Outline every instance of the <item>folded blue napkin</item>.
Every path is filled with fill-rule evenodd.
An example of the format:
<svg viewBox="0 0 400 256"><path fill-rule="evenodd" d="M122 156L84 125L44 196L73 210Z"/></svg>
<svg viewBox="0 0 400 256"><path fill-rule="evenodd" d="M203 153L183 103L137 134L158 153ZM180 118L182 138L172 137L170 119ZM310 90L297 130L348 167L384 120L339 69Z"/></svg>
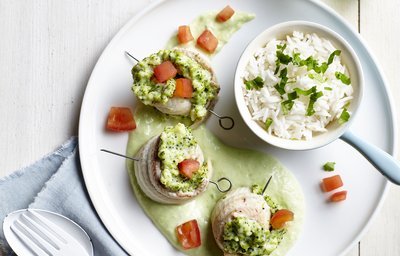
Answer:
<svg viewBox="0 0 400 256"><path fill-rule="evenodd" d="M78 139L73 137L62 145L59 149L43 158L30 166L17 171L4 178L0 179L0 256L7 255L14 255L7 243L4 236L2 224L4 219L7 214L18 209L31 208L42 209L52 211L65 216L73 220L81 226L88 234L92 239L95 255L103 256L112 255L112 256L127 255L109 234L98 217L92 205L84 185L79 158L78 149Z"/></svg>

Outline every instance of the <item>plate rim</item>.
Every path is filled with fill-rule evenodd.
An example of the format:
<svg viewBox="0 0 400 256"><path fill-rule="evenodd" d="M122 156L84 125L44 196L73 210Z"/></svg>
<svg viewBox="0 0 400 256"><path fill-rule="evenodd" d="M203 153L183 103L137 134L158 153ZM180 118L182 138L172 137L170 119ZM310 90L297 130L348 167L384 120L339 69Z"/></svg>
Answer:
<svg viewBox="0 0 400 256"><path fill-rule="evenodd" d="M379 74L382 81L384 92L386 99L388 114L390 116L391 142L388 146L390 155L394 156L398 154L398 147L396 143L398 136L396 114L396 110L394 106L394 102L386 76L379 62L364 39L361 36L345 19L332 8L319 0L300 0L304 2L310 2L320 8L327 12L340 22L341 25L351 32L352 36L359 40L371 60L374 67ZM85 134L82 124L85 117L84 113L88 108L88 96L95 87L92 82L93 76L97 71L99 64L105 57L105 52L109 49L125 34L128 29L149 12L168 0L157 0L153 2L150 1L143 9L132 16L118 31L112 38L107 45L102 51L91 73L85 89L80 112L78 132L79 140L81 142L88 140ZM115 237L108 219L103 211L97 211L98 208L102 201L97 197L91 197L95 191L95 184L90 182L91 178L86 170L91 169L87 166L89 161L81 161L81 167L85 185L90 199L96 212L104 226L113 238L123 250L129 254L127 249L122 245L123 243L120 238ZM355 240L349 242L348 246L342 251L340 255L344 255L350 251L354 246L365 234L370 228L373 222L381 210L387 196L391 184L387 179L383 187L383 193L380 195L378 204L370 216L365 225L354 239ZM90 151L88 147L82 146L86 143L79 143L78 146L80 159ZM140 249L136 248L134 253L141 253Z"/></svg>

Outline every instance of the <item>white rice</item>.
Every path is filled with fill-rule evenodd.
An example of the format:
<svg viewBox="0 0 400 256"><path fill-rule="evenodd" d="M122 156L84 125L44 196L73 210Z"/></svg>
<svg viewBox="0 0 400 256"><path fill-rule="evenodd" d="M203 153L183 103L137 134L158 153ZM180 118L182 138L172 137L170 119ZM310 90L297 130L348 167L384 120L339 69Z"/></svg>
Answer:
<svg viewBox="0 0 400 256"><path fill-rule="evenodd" d="M327 62L329 57L336 49L329 40L319 37L315 34L304 34L300 32L294 31L292 36L287 36L285 40L278 40L274 39L268 42L266 46L256 51L250 60L243 75L243 80L248 81L260 76L264 82L262 89L246 89L246 85L243 83L244 98L253 119L259 123L262 127L267 128L267 132L276 136L287 139L311 139L315 134L327 131L326 126L331 122L338 119L343 111L352 99L353 89L351 85L346 85L334 75L338 71L349 77L347 69L341 62L340 56L335 55L333 61L324 73L317 74L313 69L308 71L306 66L295 65L291 61L287 64L280 64L280 71L286 67L287 71L288 82L284 88L286 93L281 95L274 86L280 82L279 72L275 75L277 56L277 45L286 45L283 53L292 57L294 53L299 53L302 61L311 56L320 64ZM294 88L307 90L311 88L316 85L316 91L324 94L315 101L313 109L315 113L307 116L307 109L311 96L301 95L293 101L293 107L284 114L281 103L288 99L288 93L294 92ZM272 122L268 128L265 124L267 119ZM328 86L331 90L326 89Z"/></svg>

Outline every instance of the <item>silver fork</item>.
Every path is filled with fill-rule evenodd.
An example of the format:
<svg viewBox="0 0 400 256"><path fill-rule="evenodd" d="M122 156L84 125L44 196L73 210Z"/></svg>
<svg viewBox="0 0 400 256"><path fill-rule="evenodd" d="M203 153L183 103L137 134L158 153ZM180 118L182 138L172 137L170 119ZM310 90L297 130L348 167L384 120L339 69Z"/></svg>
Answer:
<svg viewBox="0 0 400 256"><path fill-rule="evenodd" d="M82 245L82 241L78 241L79 238L73 236L66 231L61 227L42 215L39 211L28 209L19 214L19 216L12 221L9 227L12 233L35 255L40 256L45 256L52 255L56 256L79 255L91 255ZM9 242L12 247L12 243L9 240Z"/></svg>

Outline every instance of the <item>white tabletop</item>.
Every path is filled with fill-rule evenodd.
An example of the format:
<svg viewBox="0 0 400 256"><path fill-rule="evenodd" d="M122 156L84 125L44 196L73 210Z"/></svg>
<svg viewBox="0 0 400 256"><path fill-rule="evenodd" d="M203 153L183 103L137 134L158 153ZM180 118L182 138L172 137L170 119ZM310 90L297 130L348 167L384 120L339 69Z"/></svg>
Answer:
<svg viewBox="0 0 400 256"><path fill-rule="evenodd" d="M34 1L28 0L0 0L0 115L2 119L0 123L0 178L16 170L32 163L53 150L68 138L77 134L80 107L88 78L100 54L109 41L122 26L138 11L148 4L152 0L126 0L112 1L100 0L96 1L84 0L59 1L53 0ZM387 78L395 101L397 112L397 120L400 120L400 98L399 53L398 46L400 42L400 1L396 0L373 1L349 0L323 0L345 18L353 27L359 31L377 58ZM400 188L392 186L383 207L367 233L347 256L353 256L400 255Z"/></svg>

